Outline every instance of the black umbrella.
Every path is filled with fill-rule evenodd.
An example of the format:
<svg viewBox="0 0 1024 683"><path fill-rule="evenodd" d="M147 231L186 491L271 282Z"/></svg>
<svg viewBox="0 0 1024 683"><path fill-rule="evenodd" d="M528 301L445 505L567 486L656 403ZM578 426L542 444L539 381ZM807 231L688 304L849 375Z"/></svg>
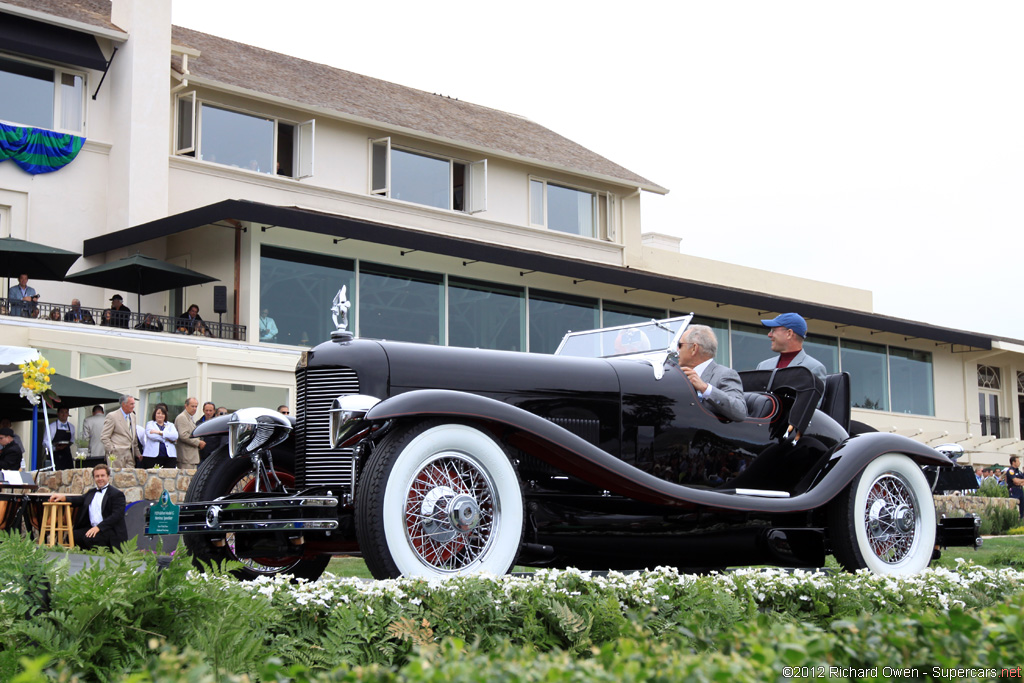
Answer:
<svg viewBox="0 0 1024 683"><path fill-rule="evenodd" d="M119 402L120 394L89 383L71 378L58 373L50 376L51 388L61 400L55 404L55 409L60 407L75 408L99 404ZM0 379L0 413L13 419L13 415L23 410L27 411L27 419L31 419L31 406L26 399L19 395L23 380L21 372Z"/></svg>
<svg viewBox="0 0 1024 683"><path fill-rule="evenodd" d="M141 296L147 294L217 281L216 278L157 259L139 254L130 256L66 276L64 281L112 289L121 289L138 294L136 312L141 313Z"/></svg>
<svg viewBox="0 0 1024 683"><path fill-rule="evenodd" d="M62 280L68 270L81 254L45 245L11 237L0 238L0 278L16 278L23 273L29 274L30 279L43 280ZM6 284L1 296L6 296L8 291Z"/></svg>

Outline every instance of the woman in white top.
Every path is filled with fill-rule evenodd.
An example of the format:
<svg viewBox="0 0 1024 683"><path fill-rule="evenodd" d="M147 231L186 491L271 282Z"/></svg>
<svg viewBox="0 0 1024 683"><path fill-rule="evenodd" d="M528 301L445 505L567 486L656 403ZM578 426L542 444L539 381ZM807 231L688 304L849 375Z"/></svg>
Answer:
<svg viewBox="0 0 1024 683"><path fill-rule="evenodd" d="M158 404L154 410L153 419L146 424L143 457L139 467L149 469L156 465L163 467L176 467L176 455L175 442L179 436L173 423L167 421L167 407L163 404Z"/></svg>

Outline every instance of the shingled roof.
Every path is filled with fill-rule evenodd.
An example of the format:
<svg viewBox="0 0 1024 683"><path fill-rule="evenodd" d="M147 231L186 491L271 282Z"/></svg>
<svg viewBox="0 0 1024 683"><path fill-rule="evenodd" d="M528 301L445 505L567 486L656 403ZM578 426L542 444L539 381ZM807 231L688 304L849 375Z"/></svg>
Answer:
<svg viewBox="0 0 1024 683"><path fill-rule="evenodd" d="M188 59L189 79L224 85L306 106L380 123L385 128L394 127L486 150L496 155L535 161L573 172L613 179L651 191L663 193L667 190L619 165L528 119L479 105L430 93L192 30L174 26L171 33L174 44L199 50L202 55ZM173 66L181 67L176 57Z"/></svg>
<svg viewBox="0 0 1024 683"><path fill-rule="evenodd" d="M199 56L188 59L190 78L215 87L220 84L261 96L268 96L321 111L336 112L341 118L352 117L414 135L419 134L482 150L494 155L535 162L576 173L610 179L658 193L667 193L665 188L528 119L494 109L430 93L174 25L172 32L173 44L201 51ZM107 30L123 30L110 22L110 0L0 0L0 10L4 4ZM175 57L170 64L180 71L180 58Z"/></svg>
<svg viewBox="0 0 1024 683"><path fill-rule="evenodd" d="M42 14L46 14L101 29L122 31L122 29L111 22L111 5L110 0L1 0L0 5L8 5L21 8Z"/></svg>

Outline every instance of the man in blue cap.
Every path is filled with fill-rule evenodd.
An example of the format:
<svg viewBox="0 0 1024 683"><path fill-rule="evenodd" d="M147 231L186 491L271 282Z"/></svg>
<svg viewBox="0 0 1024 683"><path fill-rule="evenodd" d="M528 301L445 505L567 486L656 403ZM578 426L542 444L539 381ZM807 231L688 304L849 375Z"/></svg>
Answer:
<svg viewBox="0 0 1024 683"><path fill-rule="evenodd" d="M807 367L820 380L824 383L826 374L826 370L823 364L806 353L803 349L803 342L807 332L807 326L805 320L799 315L795 313L784 313L771 320L761 320L762 325L769 328L768 336L771 341L771 351L778 352L779 356L767 359L758 364L757 370L766 370L797 366Z"/></svg>

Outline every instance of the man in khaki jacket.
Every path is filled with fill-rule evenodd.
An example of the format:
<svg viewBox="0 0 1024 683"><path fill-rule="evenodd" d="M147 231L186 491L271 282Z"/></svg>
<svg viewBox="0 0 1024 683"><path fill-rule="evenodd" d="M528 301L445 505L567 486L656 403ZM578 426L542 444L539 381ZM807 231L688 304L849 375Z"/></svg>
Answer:
<svg viewBox="0 0 1024 683"><path fill-rule="evenodd" d="M196 468L200 462L199 449L205 447L205 441L198 438L193 438L192 434L196 427L195 416L198 406L198 399L191 397L186 400L184 409L174 420L175 427L178 432L177 449L177 464L179 468Z"/></svg>
<svg viewBox="0 0 1024 683"><path fill-rule="evenodd" d="M113 468L134 468L141 459L141 452L139 448L136 419L134 414L135 398L129 395L122 395L119 400L121 409L112 411L105 417L101 435L101 439L105 451L108 457L112 455L116 456L113 463Z"/></svg>

